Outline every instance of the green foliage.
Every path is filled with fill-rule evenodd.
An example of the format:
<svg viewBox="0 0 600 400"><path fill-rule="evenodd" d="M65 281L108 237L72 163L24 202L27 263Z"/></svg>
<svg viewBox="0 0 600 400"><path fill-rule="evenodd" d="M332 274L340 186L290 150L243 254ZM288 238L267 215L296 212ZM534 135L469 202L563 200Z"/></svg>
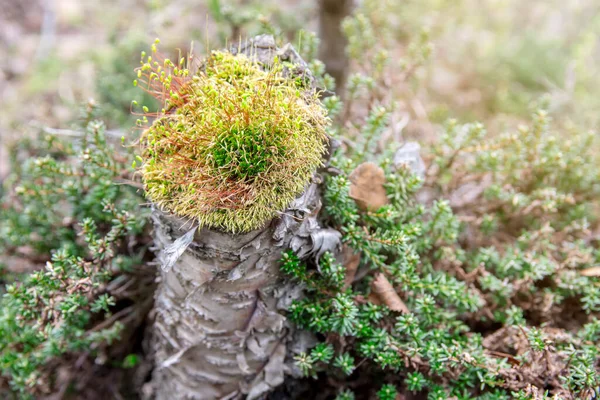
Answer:
<svg viewBox="0 0 600 400"><path fill-rule="evenodd" d="M305 21L313 11L312 5L303 3L287 4L283 8L279 2L272 0L207 0L207 4L210 15L214 21L219 41L217 46L224 46L228 43L237 43L247 37L265 33L280 37L289 37L302 28ZM201 34L206 35L202 30Z"/></svg>
<svg viewBox="0 0 600 400"><path fill-rule="evenodd" d="M336 396L335 400L355 400L355 396L353 392L349 390L343 390Z"/></svg>
<svg viewBox="0 0 600 400"><path fill-rule="evenodd" d="M218 137L212 151L212 158L214 161L214 167L218 169L226 176L232 179L239 180L248 180L253 179L258 175L265 172L272 164L273 160L281 160L286 152L285 146L280 135L268 131L250 128L240 130L232 129Z"/></svg>
<svg viewBox="0 0 600 400"><path fill-rule="evenodd" d="M109 47L102 52L93 54L94 60L98 67L96 83L97 100L99 109L99 116L112 127L122 127L128 130L135 122L136 118L131 112L131 99L136 98L140 104L144 104L152 109L156 108L156 100L148 94L142 93L137 89L131 86L131 70L137 66L139 61L139 48L145 43L140 36L130 32L123 37L122 32L111 38Z"/></svg>
<svg viewBox="0 0 600 400"><path fill-rule="evenodd" d="M147 212L140 207L142 199L133 188L115 181L130 175L129 156L108 143L103 123L91 120L74 141L68 142L49 136L35 146L15 150L15 163L21 157L28 157L22 166L14 166L0 210L0 249L6 257L13 255L42 264L29 273L16 273L14 283L7 285L0 301L0 372L20 398L34 397L52 390L53 371L49 368L55 360L69 353L96 353L117 340L124 327L119 318L111 318L120 295L114 296L108 285L116 275L123 274L142 263L143 249L136 246L136 238L144 232Z"/></svg>
<svg viewBox="0 0 600 400"><path fill-rule="evenodd" d="M338 368L346 375L350 375L354 371L355 367L355 363L353 357L348 353L343 353L335 358L333 365Z"/></svg>
<svg viewBox="0 0 600 400"><path fill-rule="evenodd" d="M202 225L234 232L243 232L258 228L282 211L305 187L322 161L326 141L325 128L328 122L325 111L313 89L303 90L294 80L285 77L283 64L277 61L266 71L243 55L234 55L215 51L205 62L205 67L190 77L184 57L176 65L167 58L159 64L143 54L142 66L137 72L143 88L162 99L164 104L154 123L143 134L143 165L142 170L147 196L168 211L195 219Z"/></svg>
<svg viewBox="0 0 600 400"><path fill-rule="evenodd" d="M377 396L378 400L395 400L397 395L397 391L395 387L393 385L387 384L386 384L377 392Z"/></svg>
<svg viewBox="0 0 600 400"><path fill-rule="evenodd" d="M325 210L327 222L342 232L345 244L361 255L360 266L362 278L349 287L344 286L343 266L339 266L331 255L325 256L316 271L289 252L284 255L282 270L307 286L307 297L292 304L289 317L302 328L324 335L337 351L330 357L309 357L301 369L309 376L319 371L353 373L351 358L365 358L385 376L387 372L402 375L407 390L427 393L429 399L466 398L506 399L512 394L528 398L549 388L537 387L539 376L551 383L548 393L562 397L583 396L598 386L598 279L578 272L598 262L597 240L590 239L590 231L597 226L599 167L596 137L575 132L567 140L559 141L550 130L549 116L543 111L534 114L532 128L519 127L519 134L489 136L481 124L459 125L451 121L438 144L434 145L426 181L415 176L407 165L390 163L386 153L369 155L385 170L388 204L375 211L362 211L350 196L350 172L366 155L361 146L341 150L331 161L337 174L326 177ZM393 286L409 312L391 311L385 298L378 297L374 281L377 274L383 274ZM424 188L437 197L427 205L418 203L415 196ZM379 398L393 398L394 386L386 385L376 393ZM380 129L378 120L368 117L364 131ZM464 199L455 196L468 190L475 192ZM331 343L337 335L345 339Z"/></svg>
<svg viewBox="0 0 600 400"><path fill-rule="evenodd" d="M600 310L598 230L600 163L598 136L559 123L556 131L545 107L534 113L530 125L520 124L514 133L488 132L481 123L462 124L448 120L425 156L427 167L424 172L395 160L396 147L394 133L399 114L395 100L412 104L412 96L418 89L417 74L434 53L430 38L440 34L408 26L405 57L393 60L386 55L391 33L399 31L388 16L395 8L393 3L365 1L343 26L349 41L348 52L353 64L345 91L345 104L335 97L325 103L336 122L329 131L343 143L331 162L324 189L324 223L342 232L345 250L332 265L333 254L316 267L285 253L281 269L306 287L307 296L291 305L290 318L302 328L313 331L336 350L330 362L306 362L304 372L311 377L323 372L339 377L341 371L350 378L372 374L374 379L386 379L385 390L367 386L371 396L384 396L393 388L418 392L430 399L587 398L597 390L600 379L598 347L598 314ZM559 80L565 64L546 65L534 74L527 56L507 59L511 72L510 85L522 85L517 94L528 99L511 102L522 114L543 88L536 73ZM365 210L350 193L361 184L351 173L365 161L376 163L384 170L387 204L376 210ZM344 255L348 252L361 255L358 271L346 270L354 282L349 287L342 276L332 279L330 265L350 266ZM389 95L389 83L401 78L412 87L401 98ZM382 278L391 284L383 296L380 287ZM523 47L545 48L537 42L521 43ZM450 2L436 2L438 8L450 7ZM419 6L402 4L407 13ZM348 359L362 360L357 366Z"/></svg>

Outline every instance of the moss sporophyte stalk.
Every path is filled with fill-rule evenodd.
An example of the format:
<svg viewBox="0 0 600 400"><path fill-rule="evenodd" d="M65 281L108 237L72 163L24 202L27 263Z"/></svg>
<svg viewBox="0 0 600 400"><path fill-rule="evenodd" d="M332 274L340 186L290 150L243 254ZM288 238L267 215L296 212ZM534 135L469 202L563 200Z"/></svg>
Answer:
<svg viewBox="0 0 600 400"><path fill-rule="evenodd" d="M327 141L326 130L329 120L316 91L298 84L298 80L288 77L289 68L276 59L271 66L260 65L244 55L220 51L212 52L193 75L186 66L193 60L181 58L177 65L168 59L157 61L156 42L151 57L143 53L136 84L160 99L164 103L152 124L142 134L142 173L147 197L167 211L196 220L202 226L221 229L235 233L253 230L261 227L285 208L309 183L315 171L322 163ZM148 110L144 107L145 117L137 123L143 126L147 121Z"/></svg>

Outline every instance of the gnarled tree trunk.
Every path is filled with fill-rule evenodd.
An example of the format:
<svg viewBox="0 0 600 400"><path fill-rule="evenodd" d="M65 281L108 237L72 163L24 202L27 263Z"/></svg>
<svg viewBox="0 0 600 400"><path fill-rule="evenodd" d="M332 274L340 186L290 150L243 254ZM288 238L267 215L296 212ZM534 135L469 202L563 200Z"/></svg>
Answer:
<svg viewBox="0 0 600 400"><path fill-rule="evenodd" d="M279 270L279 260L284 249L291 248L305 257L336 247L340 236L336 231L321 230L316 219L320 206L318 183L314 182L281 215L261 229L244 234L235 235L210 229L196 229L193 222L155 209L153 213L156 245L160 251L161 275L156 297L152 344L154 348L155 368L151 385L154 397L158 399L217 399L258 398L283 382L284 372L289 370L286 360L299 344L293 337L294 329L280 312L288 307L293 299L299 296L301 289L286 282ZM276 55L281 59L304 65L292 47L277 50L271 37L261 36L240 50L266 64Z"/></svg>

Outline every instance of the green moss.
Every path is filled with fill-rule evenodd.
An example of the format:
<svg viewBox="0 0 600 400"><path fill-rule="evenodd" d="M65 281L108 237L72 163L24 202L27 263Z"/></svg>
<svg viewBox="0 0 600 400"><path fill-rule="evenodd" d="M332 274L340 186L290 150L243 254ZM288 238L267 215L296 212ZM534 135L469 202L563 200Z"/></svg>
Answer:
<svg viewBox="0 0 600 400"><path fill-rule="evenodd" d="M140 86L164 100L163 111L143 135L143 175L147 196L167 211L195 219L203 226L222 229L232 232L244 232L259 228L286 208L291 201L305 189L317 167L321 165L326 142L325 129L329 121L315 91L299 88L295 80L284 76L284 67L277 59L267 71L243 55L236 56L225 52L213 52L199 72L190 77L181 60L177 67L170 60L158 61L150 59L142 63L138 77Z"/></svg>
<svg viewBox="0 0 600 400"><path fill-rule="evenodd" d="M241 130L233 129L220 135L211 149L215 167L224 174L235 180L251 180L260 174L265 172L281 163L285 162L286 149L279 134L270 130L248 127Z"/></svg>

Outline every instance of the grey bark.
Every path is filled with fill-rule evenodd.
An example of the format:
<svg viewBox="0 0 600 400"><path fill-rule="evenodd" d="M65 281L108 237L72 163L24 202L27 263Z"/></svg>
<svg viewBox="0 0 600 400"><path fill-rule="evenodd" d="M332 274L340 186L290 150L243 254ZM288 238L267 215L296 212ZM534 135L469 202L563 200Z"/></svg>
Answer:
<svg viewBox="0 0 600 400"><path fill-rule="evenodd" d="M343 19L350 15L354 7L355 0L319 0L319 36L321 40L319 50L319 59L324 62L326 68L326 72L335 79L338 90L342 96L341 90L345 85L349 60L345 50L347 44L347 40L343 32L341 27Z"/></svg>
<svg viewBox="0 0 600 400"><path fill-rule="evenodd" d="M155 244L160 251L158 259L161 265L159 286L155 298L155 319L152 342L154 350L155 368L151 384L152 396L158 399L258 399L283 382L285 373L295 373L291 360L292 354L305 350L311 338L302 332L296 332L282 313L290 305L292 300L301 296L302 289L286 281L279 270L279 262L282 251L290 247L302 257L319 257L324 251L337 249L340 237L337 231L320 229L316 219L321 205L317 175L304 192L283 213L264 228L244 234L236 235L209 229L195 229L194 222L154 209L153 213ZM306 66L290 46L277 50L271 37L260 36L236 51L252 55L257 62L269 63L276 54L282 59Z"/></svg>

